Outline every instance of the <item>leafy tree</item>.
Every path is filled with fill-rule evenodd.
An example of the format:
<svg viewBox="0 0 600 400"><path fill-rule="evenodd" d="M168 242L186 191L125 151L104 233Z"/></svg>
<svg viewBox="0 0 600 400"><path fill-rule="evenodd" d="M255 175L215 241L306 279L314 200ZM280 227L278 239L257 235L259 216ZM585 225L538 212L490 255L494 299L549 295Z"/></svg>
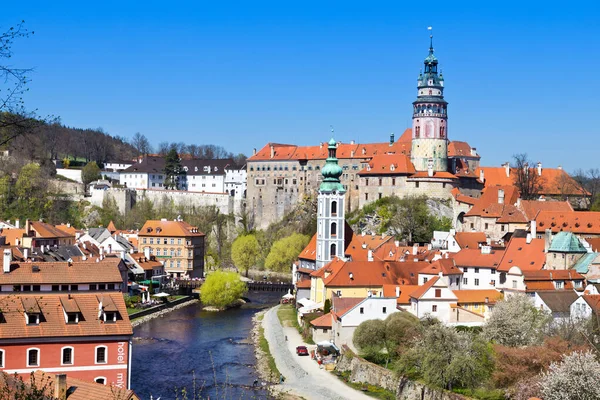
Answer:
<svg viewBox="0 0 600 400"><path fill-rule="evenodd" d="M410 348L402 354L396 366L399 373L410 377L423 379L429 385L446 389L460 388L473 389L479 386L488 379L494 368L492 347L483 337L464 332L457 332L454 328L438 324L434 324L429 326Z"/></svg>
<svg viewBox="0 0 600 400"><path fill-rule="evenodd" d="M46 400L53 399L53 386L49 376L42 373L38 380L33 372L32 372L28 381L26 382L18 374L10 375L4 372L1 372L2 376L0 378L0 400Z"/></svg>
<svg viewBox="0 0 600 400"><path fill-rule="evenodd" d="M102 206L99 211L100 219L97 223L105 227L112 221L119 225L122 217L116 201L114 197L110 195L105 195L102 202Z"/></svg>
<svg viewBox="0 0 600 400"><path fill-rule="evenodd" d="M323 310L323 314L326 314L330 313L331 309L331 301L329 298L325 300Z"/></svg>
<svg viewBox="0 0 600 400"><path fill-rule="evenodd" d="M410 243L415 242L426 242L430 240L434 227L431 225L434 223L435 217L430 216L426 196L410 196L398 200L398 204L392 212L393 217L390 222L390 226L404 238L406 238Z"/></svg>
<svg viewBox="0 0 600 400"><path fill-rule="evenodd" d="M421 333L421 325L419 319L407 312L396 312L389 315L385 320L386 328L386 334L385 338L386 342L386 347L390 357L396 357L409 346Z"/></svg>
<svg viewBox="0 0 600 400"><path fill-rule="evenodd" d="M95 161L91 161L82 170L81 174L83 183L86 187L92 182L96 180L101 179L100 169Z"/></svg>
<svg viewBox="0 0 600 400"><path fill-rule="evenodd" d="M201 297L202 303L220 308L226 307L240 298L246 293L247 289L246 285L240 278L239 274L232 272L217 271L209 274L201 288Z"/></svg>
<svg viewBox="0 0 600 400"><path fill-rule="evenodd" d="M48 190L48 178L41 169L39 164L31 163L24 166L21 170L14 187L14 193L16 197L15 206L15 215L22 218L39 219L43 217L47 208L51 206L52 198Z"/></svg>
<svg viewBox="0 0 600 400"><path fill-rule="evenodd" d="M231 250L231 256L235 266L245 271L245 276L248 277L249 268L255 265L259 254L259 245L255 235L249 234L251 235L240 236L233 242Z"/></svg>
<svg viewBox="0 0 600 400"><path fill-rule="evenodd" d="M265 265L268 269L281 272L290 271L292 263L306 246L310 240L308 236L296 233L279 240L274 243L265 261Z"/></svg>
<svg viewBox="0 0 600 400"><path fill-rule="evenodd" d="M483 333L486 338L498 344L511 347L525 346L539 344L542 342L545 330L551 318L548 313L538 309L534 305L532 299L522 294L516 294L508 297L496 304L490 317L484 326Z"/></svg>
<svg viewBox="0 0 600 400"><path fill-rule="evenodd" d="M534 164L528 160L528 155L523 153L513 155L513 162L511 166L515 174L514 182L520 193L521 198L527 200L536 199L539 195L543 188L545 181L537 172L535 168L529 166Z"/></svg>
<svg viewBox="0 0 600 400"><path fill-rule="evenodd" d="M600 399L600 369L600 364L594 355L590 350L586 352L574 352L568 355L565 355L560 363L552 363L549 368L548 372L542 374L540 384L542 395L545 400L585 400Z"/></svg>
<svg viewBox="0 0 600 400"><path fill-rule="evenodd" d="M171 148L166 155L165 160L165 166L163 171L165 175L165 189L179 190L180 186L180 181L182 177L186 175L185 171L182 167L180 158L175 148Z"/></svg>
<svg viewBox="0 0 600 400"><path fill-rule="evenodd" d="M384 320L374 319L362 322L356 329L353 335L353 343L362 355L367 357L375 355L385 349L386 328Z"/></svg>

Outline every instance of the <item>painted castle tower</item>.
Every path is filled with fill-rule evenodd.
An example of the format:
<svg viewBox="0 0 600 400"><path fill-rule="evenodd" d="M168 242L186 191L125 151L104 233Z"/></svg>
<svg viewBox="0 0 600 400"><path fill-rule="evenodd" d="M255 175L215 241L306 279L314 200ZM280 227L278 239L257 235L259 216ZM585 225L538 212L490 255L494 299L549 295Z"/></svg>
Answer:
<svg viewBox="0 0 600 400"><path fill-rule="evenodd" d="M336 154L337 145L333 137L328 144L328 157L325 165L321 171L323 177L323 181L320 185L318 194L317 235L317 241L316 268L319 269L336 257L344 258L345 248L345 194L346 190L340 181L340 177L343 173L342 169L338 164L338 160Z"/></svg>
<svg viewBox="0 0 600 400"><path fill-rule="evenodd" d="M417 100L413 102L413 115L411 161L417 171L447 171L448 166L447 155L447 103L443 98L444 80L442 74L438 74L438 61L434 54L431 34L429 54L424 61L424 71L418 76L418 93Z"/></svg>

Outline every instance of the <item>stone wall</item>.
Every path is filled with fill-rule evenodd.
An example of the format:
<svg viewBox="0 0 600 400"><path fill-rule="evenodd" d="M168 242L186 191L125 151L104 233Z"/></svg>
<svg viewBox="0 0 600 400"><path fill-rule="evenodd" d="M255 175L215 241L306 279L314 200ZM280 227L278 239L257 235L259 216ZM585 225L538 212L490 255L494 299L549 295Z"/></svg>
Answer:
<svg viewBox="0 0 600 400"><path fill-rule="evenodd" d="M393 371L387 369L369 362L355 355L351 352L345 351L339 360L336 366L336 371L343 372L350 372L350 381L355 382L365 383L381 387L395 393L398 400L463 400L468 399L467 397L457 394L437 389L430 388L421 383L402 378L397 377Z"/></svg>

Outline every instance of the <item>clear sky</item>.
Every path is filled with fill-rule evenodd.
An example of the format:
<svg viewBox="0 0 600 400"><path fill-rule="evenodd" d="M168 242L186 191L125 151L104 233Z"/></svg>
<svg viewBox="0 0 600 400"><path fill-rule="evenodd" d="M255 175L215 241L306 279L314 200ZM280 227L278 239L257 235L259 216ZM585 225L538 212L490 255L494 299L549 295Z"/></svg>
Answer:
<svg viewBox="0 0 600 400"><path fill-rule="evenodd" d="M221 145L231 151L247 153L270 142L315 145L330 138L330 125L334 126L336 140L368 142L387 141L391 131L398 137L410 124L417 77L429 45L427 26L434 27L434 46L444 74L449 111L449 139L467 141L481 153L483 165L499 165L521 151L548 167L562 166L569 171L579 168L598 167L600 125L593 122L598 113L600 33L600 6L596 2L462 1L327 2L323 1L234 2L218 1L171 2L55 1L12 1L3 2L0 23L3 29L23 20L36 35L16 43L12 66L36 67L26 104L40 113L58 115L67 126L103 128L110 133L130 137L139 130L155 145L164 140Z"/></svg>

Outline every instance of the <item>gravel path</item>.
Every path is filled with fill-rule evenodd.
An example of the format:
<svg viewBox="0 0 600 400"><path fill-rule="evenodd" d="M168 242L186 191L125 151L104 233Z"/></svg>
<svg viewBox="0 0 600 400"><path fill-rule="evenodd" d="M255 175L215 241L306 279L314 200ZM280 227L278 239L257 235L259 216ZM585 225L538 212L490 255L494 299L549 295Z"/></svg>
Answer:
<svg viewBox="0 0 600 400"><path fill-rule="evenodd" d="M267 312L263 320L263 326L265 330L265 336L269 343L269 347L279 370L286 378L284 384L272 386L282 392L290 392L308 400L327 399L341 400L345 399L360 400L373 400L373 398L346 385L335 376L319 367L317 363L309 357L305 356L300 357L295 354L295 346L306 345L311 350L317 347L305 344L297 330L292 327L282 327L277 315L278 305ZM289 341L284 340L286 335Z"/></svg>

